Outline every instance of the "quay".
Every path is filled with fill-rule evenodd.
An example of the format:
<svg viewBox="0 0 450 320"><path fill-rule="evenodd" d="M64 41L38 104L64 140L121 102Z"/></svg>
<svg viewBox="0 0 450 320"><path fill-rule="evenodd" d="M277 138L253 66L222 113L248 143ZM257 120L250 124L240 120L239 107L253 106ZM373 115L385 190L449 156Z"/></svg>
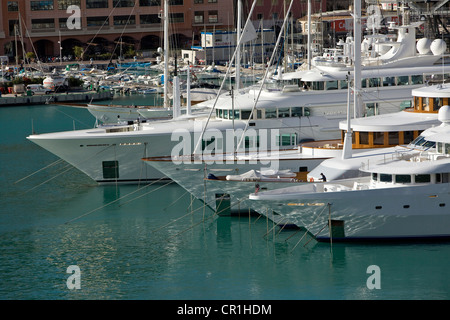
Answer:
<svg viewBox="0 0 450 320"><path fill-rule="evenodd" d="M92 101L105 100L112 99L112 94L108 89L103 91L78 91L63 93L55 93L39 95L33 95L31 96L19 94L2 94L0 98L0 107L5 106L32 105L39 105L53 103L57 102L88 103Z"/></svg>

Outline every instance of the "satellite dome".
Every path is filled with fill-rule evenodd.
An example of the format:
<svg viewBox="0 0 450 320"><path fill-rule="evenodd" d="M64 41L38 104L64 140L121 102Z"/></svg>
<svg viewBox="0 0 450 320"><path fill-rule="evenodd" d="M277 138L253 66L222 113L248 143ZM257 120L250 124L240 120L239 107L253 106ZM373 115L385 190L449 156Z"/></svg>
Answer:
<svg viewBox="0 0 450 320"><path fill-rule="evenodd" d="M430 53L431 49L430 48L431 44L431 40L427 38L423 38L419 40L418 41L416 46L419 53L423 55L426 54Z"/></svg>
<svg viewBox="0 0 450 320"><path fill-rule="evenodd" d="M444 123L449 123L450 121L450 106L448 105L444 105L439 109L438 116L438 120Z"/></svg>
<svg viewBox="0 0 450 320"><path fill-rule="evenodd" d="M446 50L446 44L444 40L440 39L435 39L431 44L430 48L433 54L436 55L442 55Z"/></svg>

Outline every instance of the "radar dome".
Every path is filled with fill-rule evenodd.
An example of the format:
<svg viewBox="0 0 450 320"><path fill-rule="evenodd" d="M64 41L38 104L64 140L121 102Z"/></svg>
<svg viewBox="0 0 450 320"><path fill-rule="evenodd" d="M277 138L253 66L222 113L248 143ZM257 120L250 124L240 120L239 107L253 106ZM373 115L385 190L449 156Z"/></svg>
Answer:
<svg viewBox="0 0 450 320"><path fill-rule="evenodd" d="M444 105L439 109L438 116L438 120L444 123L449 123L450 121L450 106L448 105Z"/></svg>
<svg viewBox="0 0 450 320"><path fill-rule="evenodd" d="M431 44L431 40L427 38L423 38L419 40L418 41L416 46L419 53L423 55L424 54L428 54L431 50L430 48Z"/></svg>
<svg viewBox="0 0 450 320"><path fill-rule="evenodd" d="M444 40L440 39L435 39L431 44L430 48L433 54L435 55L439 55L443 54L446 50L446 44Z"/></svg>

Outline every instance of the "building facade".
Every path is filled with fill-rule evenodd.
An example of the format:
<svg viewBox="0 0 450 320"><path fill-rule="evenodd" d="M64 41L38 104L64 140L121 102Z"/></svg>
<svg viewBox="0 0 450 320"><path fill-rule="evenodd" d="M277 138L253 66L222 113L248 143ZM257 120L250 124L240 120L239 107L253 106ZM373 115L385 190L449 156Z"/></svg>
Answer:
<svg viewBox="0 0 450 320"><path fill-rule="evenodd" d="M120 50L155 51L159 47L163 47L163 24L161 19L164 0L2 0L0 8L0 55L9 56L11 61L17 56L22 57L28 52L33 52L40 60L45 61L51 57L75 56L74 47L78 46L83 48L84 57L102 57L113 52L119 55ZM200 44L200 32L215 30L234 30L237 0L169 0L169 38L172 47L181 49ZM257 0L252 19L256 24L263 20L264 28L270 28L280 23L284 16L284 12L289 3L287 0ZM294 1L292 13L295 19L305 15L307 11L307 0ZM313 13L325 7L326 0L312 0ZM243 14L246 18L253 0L243 0Z"/></svg>

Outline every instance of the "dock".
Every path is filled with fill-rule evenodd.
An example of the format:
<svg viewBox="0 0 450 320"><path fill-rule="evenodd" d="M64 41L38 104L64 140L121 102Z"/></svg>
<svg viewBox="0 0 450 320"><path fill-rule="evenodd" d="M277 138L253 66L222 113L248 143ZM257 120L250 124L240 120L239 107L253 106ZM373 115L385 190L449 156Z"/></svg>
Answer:
<svg viewBox="0 0 450 320"><path fill-rule="evenodd" d="M112 98L111 92L106 90L107 91L79 91L63 93L54 93L45 95L33 95L31 96L15 94L2 94L0 98L0 107L14 106L25 105L39 105L52 103L59 102L67 103L71 102L76 103L88 103L92 101L105 100L113 99Z"/></svg>

